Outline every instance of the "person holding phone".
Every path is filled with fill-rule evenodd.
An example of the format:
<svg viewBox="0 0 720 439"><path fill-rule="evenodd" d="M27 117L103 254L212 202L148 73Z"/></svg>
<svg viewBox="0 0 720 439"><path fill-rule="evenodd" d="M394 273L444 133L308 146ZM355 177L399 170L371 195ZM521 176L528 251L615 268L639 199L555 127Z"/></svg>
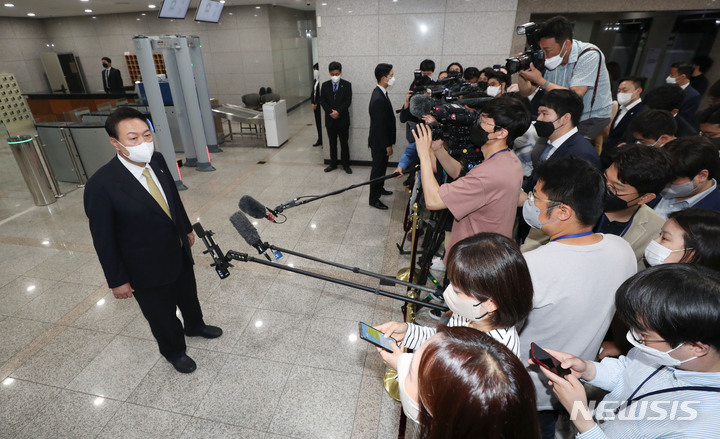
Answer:
<svg viewBox="0 0 720 439"><path fill-rule="evenodd" d="M437 332L413 354L406 353L399 357L377 348L386 363L398 371L399 386L403 410L409 418L419 424L418 438L452 437L456 439L480 437L514 439L539 439L538 415L535 411L535 389L522 361L505 346L486 334L466 327L448 327L440 325ZM397 353L401 349L391 342Z"/></svg>
<svg viewBox="0 0 720 439"><path fill-rule="evenodd" d="M702 438L717 437L717 414L720 410L720 333L716 324L720 318L720 273L705 267L689 264L670 264L648 268L624 282L616 293L617 312L630 328L626 338L635 347L625 356L604 359L600 362L587 361L566 353L546 350L561 362L561 366L572 371L563 378L541 367L554 393L568 412L579 433L576 438ZM583 381L610 392L597 407L594 420L588 405Z"/></svg>
<svg viewBox="0 0 720 439"><path fill-rule="evenodd" d="M453 246L448 253L447 275L451 283L442 295L453 314L448 323L449 326L467 326L486 333L519 355L518 333L515 327L527 317L532 308L533 292L532 282L528 268L518 246L513 240L495 233L482 233L464 239ZM416 349L437 332L435 328L421 326L411 323L390 321L377 326L378 330L382 331L386 337L392 337L406 348Z"/></svg>

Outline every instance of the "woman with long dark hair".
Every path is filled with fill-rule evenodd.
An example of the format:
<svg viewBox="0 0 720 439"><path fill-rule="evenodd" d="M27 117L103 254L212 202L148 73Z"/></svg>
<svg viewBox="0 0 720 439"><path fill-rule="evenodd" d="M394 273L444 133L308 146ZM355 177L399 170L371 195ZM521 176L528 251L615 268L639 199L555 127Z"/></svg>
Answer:
<svg viewBox="0 0 720 439"><path fill-rule="evenodd" d="M646 247L645 258L648 264L652 266L667 263L690 263L708 267L720 271L720 212L703 209L691 209L671 213L661 230L661 234Z"/></svg>

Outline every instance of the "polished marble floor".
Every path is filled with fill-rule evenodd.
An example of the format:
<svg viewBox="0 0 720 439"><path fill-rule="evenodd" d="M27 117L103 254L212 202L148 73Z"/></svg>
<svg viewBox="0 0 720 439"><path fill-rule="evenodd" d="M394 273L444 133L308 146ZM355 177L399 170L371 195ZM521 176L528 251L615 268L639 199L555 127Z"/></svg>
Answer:
<svg viewBox="0 0 720 439"><path fill-rule="evenodd" d="M385 368L374 349L356 337L358 321L378 324L399 316L399 303L370 293L252 263L238 262L227 279L218 279L200 241L193 247L200 298L207 323L223 327L225 334L216 340L188 339L188 354L196 360L199 369L190 375L179 374L162 358L135 301L114 299L106 284L94 252L82 203L83 188L72 191L48 207L35 207L8 150L0 149L0 438L352 438L396 438L400 405L387 396L381 386ZM281 149L266 149L253 137L237 137L212 159L217 171L204 173L183 167L182 177L189 190L180 193L189 215L216 233L215 240L223 250L252 252L227 219L236 211L241 195L249 195L271 207L300 195L320 194L367 180L370 167L355 167L352 176L339 170L324 174L321 148L310 147L316 136L309 104L289 113L291 140ZM383 199L391 208L385 212L369 207L367 186L288 210L285 225L258 219L257 228L265 242L352 266L393 275L408 262L397 254L407 196L398 179L385 186L396 193ZM281 263L377 287L378 281L286 254Z"/></svg>

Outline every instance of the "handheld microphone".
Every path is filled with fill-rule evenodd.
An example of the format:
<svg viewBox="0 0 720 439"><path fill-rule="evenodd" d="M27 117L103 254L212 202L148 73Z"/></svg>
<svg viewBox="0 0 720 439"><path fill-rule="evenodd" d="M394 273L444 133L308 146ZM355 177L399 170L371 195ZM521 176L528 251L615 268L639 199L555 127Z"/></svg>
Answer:
<svg viewBox="0 0 720 439"><path fill-rule="evenodd" d="M263 243L256 228L249 221L242 212L238 211L230 217L230 221L239 234L243 237L247 244L251 246L257 250L259 254L263 254L270 261L272 261L270 257L266 252L269 247L268 243Z"/></svg>
<svg viewBox="0 0 720 439"><path fill-rule="evenodd" d="M261 203L248 195L244 195L239 201L238 205L240 210L251 217L258 219L265 218L272 222L276 222L276 218L277 212L266 207Z"/></svg>
<svg viewBox="0 0 720 439"><path fill-rule="evenodd" d="M202 254L209 254L213 260L213 264L210 265L214 267L219 277L223 279L230 275L228 268L232 266L225 257L222 251L212 238L213 233L209 229L206 233L201 224L197 221L192 227L198 237L202 240L206 247L206 249Z"/></svg>

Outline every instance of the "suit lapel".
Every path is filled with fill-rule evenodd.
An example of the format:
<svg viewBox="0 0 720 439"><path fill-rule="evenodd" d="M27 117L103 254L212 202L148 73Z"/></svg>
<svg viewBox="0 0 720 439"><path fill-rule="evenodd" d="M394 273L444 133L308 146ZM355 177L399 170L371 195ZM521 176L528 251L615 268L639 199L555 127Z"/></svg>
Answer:
<svg viewBox="0 0 720 439"><path fill-rule="evenodd" d="M169 220L169 219L161 207L150 194L135 177L131 174L129 170L125 168L123 164L118 161L122 160L116 156L113 160L116 160L115 165L117 179L119 189L129 197L140 203L144 204L149 209ZM172 215L173 211L172 204L168 204ZM167 197L168 192L163 184L163 188ZM155 166L152 170L155 171ZM170 201L170 196L167 200Z"/></svg>

